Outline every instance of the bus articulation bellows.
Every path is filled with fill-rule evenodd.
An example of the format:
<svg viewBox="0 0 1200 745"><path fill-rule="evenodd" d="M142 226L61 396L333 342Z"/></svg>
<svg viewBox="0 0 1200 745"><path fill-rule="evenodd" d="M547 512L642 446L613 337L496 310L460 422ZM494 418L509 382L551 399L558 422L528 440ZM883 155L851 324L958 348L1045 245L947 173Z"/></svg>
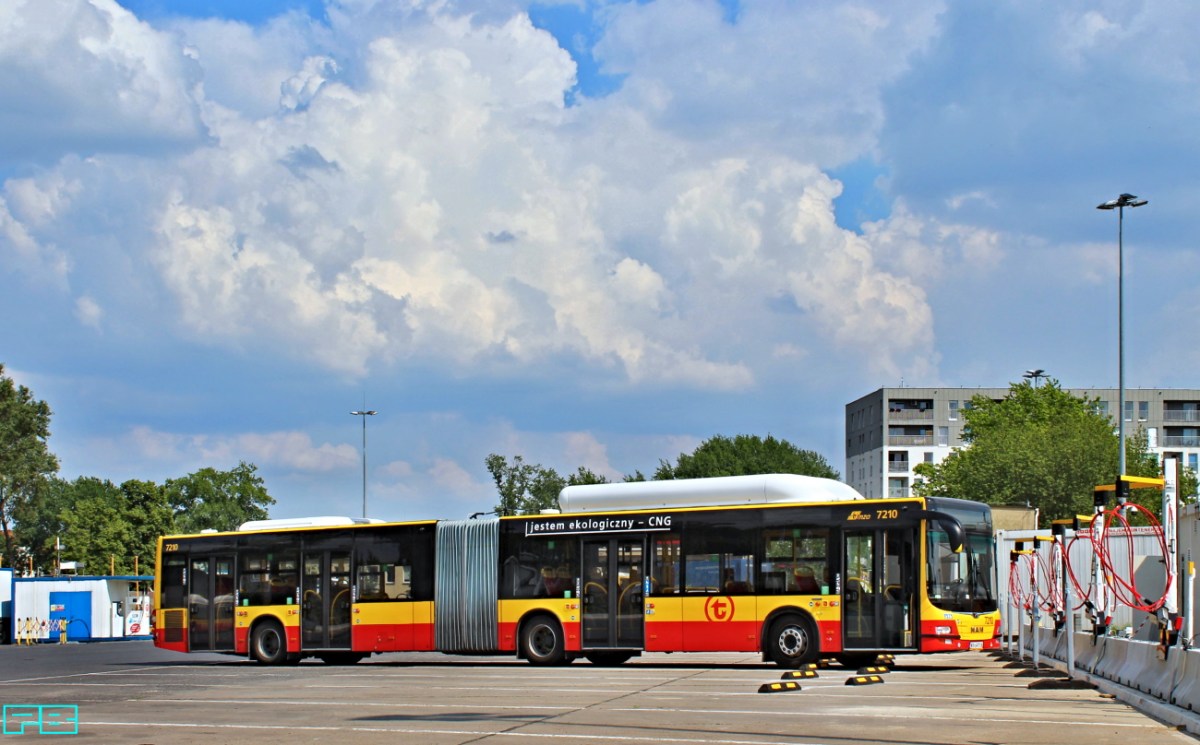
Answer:
<svg viewBox="0 0 1200 745"><path fill-rule="evenodd" d="M156 646L183 652L219 652L248 656L267 664L293 663L310 656L332 663L353 663L376 652L513 653L535 664L556 664L583 657L597 664L618 664L641 652L752 651L786 668L829 656L854 665L882 653L917 653L999 648L999 617L994 589L994 555L990 511L981 503L939 498L867 500L843 483L791 474L567 487L560 495L561 513L480 519L386 523L327 518L249 524L234 532L162 537L156 571Z"/></svg>

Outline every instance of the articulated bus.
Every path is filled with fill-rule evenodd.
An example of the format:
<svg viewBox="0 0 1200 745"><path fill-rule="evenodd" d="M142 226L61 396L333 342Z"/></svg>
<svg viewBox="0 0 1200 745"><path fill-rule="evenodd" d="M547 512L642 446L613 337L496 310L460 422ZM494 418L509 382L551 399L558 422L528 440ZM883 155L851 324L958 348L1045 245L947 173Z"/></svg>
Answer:
<svg viewBox="0 0 1200 745"><path fill-rule="evenodd" d="M386 523L318 518L302 526L293 521L260 521L231 532L163 537L158 544L155 645L180 652L225 652L277 665L315 656L328 663L354 663L374 653L428 651L458 654L514 654L535 664L550 665L585 658L598 665L616 665L644 652L728 651L757 653L785 668L828 656L853 666L883 653L920 653L999 648L999 616L994 585L994 549L989 508L979 503L940 498L866 499L841 482L792 474L575 486L563 489L558 513L478 519Z"/></svg>

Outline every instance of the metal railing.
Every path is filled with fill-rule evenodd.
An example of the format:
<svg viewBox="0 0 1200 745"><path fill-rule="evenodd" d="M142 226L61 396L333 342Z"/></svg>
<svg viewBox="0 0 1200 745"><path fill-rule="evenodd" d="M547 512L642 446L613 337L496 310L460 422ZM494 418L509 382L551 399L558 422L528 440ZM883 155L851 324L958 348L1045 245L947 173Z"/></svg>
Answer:
<svg viewBox="0 0 1200 745"><path fill-rule="evenodd" d="M1200 447L1200 436L1163 436L1161 439L1161 445L1164 447Z"/></svg>
<svg viewBox="0 0 1200 745"><path fill-rule="evenodd" d="M917 409L903 409L899 410L889 410L888 417L890 421L933 421L934 417L934 412L930 409L921 410Z"/></svg>
<svg viewBox="0 0 1200 745"><path fill-rule="evenodd" d="M930 435L888 435L888 441L889 445L902 446L911 446L934 445L934 437L931 433Z"/></svg>
<svg viewBox="0 0 1200 745"><path fill-rule="evenodd" d="M1181 422L1200 423L1200 411L1194 410L1180 410L1164 409L1163 418L1163 422Z"/></svg>

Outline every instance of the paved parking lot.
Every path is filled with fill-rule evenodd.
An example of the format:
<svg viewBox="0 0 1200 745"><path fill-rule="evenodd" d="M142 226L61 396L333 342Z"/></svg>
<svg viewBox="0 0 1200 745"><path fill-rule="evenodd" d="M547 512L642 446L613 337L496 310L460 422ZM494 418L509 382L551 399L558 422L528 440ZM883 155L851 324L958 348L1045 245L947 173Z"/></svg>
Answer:
<svg viewBox="0 0 1200 745"><path fill-rule="evenodd" d="M389 654L346 668L307 661L299 666L270 668L228 657L179 655L159 651L146 642L0 648L0 703L78 705L79 734L71 742L154 743L299 742L380 743L633 743L753 745L768 743L849 744L882 742L911 744L1036 743L1071 745L1191 743L1198 741L1092 689L1033 690L1005 661L982 653L902 658L880 685L846 686L850 672L834 665L789 692L758 693L761 684L780 681L781 671L747 654L648 655L616 668L595 667L582 661L563 667L539 668L507 658ZM37 740L37 735L17 736L12 741Z"/></svg>

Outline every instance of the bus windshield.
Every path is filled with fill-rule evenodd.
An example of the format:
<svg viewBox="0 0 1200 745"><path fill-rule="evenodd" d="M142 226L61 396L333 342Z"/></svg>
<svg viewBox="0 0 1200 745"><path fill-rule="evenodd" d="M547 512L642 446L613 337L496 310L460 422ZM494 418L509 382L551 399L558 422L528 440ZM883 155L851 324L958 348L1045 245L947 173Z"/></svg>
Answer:
<svg viewBox="0 0 1200 745"><path fill-rule="evenodd" d="M942 504L937 509L951 514L962 522L966 532L966 541L961 553L952 552L948 535L936 521L929 521L927 531L927 586L929 599L937 607L945 611L977 613L994 612L998 607L994 586L993 537L989 524L977 510L961 510Z"/></svg>

